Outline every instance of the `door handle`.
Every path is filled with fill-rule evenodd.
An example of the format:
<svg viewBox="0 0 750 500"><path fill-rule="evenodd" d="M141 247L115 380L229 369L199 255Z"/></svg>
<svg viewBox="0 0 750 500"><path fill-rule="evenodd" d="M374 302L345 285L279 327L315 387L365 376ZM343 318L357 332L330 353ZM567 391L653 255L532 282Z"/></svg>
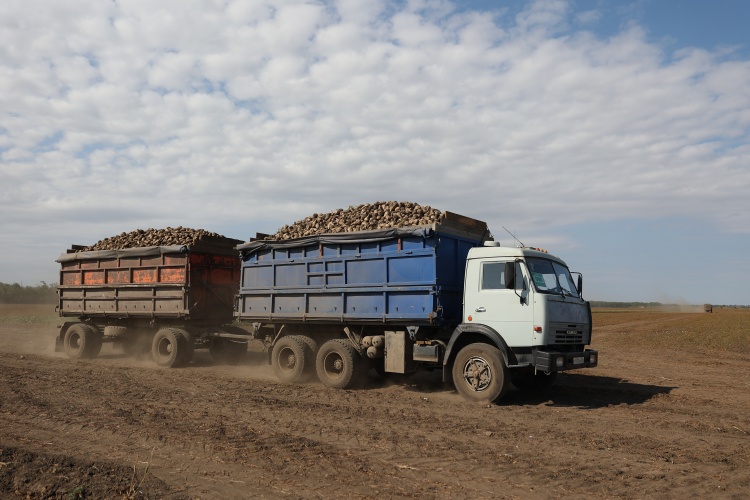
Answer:
<svg viewBox="0 0 750 500"><path fill-rule="evenodd" d="M486 311L485 307L477 307L479 308L475 309L475 312L486 312Z"/></svg>

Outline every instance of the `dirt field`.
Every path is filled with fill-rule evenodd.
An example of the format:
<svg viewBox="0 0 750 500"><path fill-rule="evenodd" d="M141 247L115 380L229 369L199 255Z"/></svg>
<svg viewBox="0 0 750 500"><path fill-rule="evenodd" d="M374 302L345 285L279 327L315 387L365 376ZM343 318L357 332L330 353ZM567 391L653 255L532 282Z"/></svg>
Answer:
<svg viewBox="0 0 750 500"><path fill-rule="evenodd" d="M529 396L514 390L499 405L479 406L469 404L431 375L420 375L404 381L383 383L373 378L366 390L336 391L318 384L286 385L277 382L261 356L251 354L241 366L217 366L200 350L189 368L168 370L128 358L107 344L95 361L72 361L52 351L58 320L48 306L0 307L0 497L59 498L240 498L244 497L513 498L746 498L750 489L750 313L722 308L713 314L636 311L596 311L594 346L600 350L600 367L561 375L551 395Z"/></svg>

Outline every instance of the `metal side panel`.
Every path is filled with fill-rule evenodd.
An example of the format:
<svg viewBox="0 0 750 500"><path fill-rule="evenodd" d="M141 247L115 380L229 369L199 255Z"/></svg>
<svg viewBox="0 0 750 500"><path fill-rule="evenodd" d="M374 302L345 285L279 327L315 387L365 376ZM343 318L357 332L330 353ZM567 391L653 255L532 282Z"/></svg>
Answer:
<svg viewBox="0 0 750 500"><path fill-rule="evenodd" d="M414 371L415 365L413 358L413 344L411 340L407 338L407 333L404 331L385 331L385 371L392 373L410 373Z"/></svg>

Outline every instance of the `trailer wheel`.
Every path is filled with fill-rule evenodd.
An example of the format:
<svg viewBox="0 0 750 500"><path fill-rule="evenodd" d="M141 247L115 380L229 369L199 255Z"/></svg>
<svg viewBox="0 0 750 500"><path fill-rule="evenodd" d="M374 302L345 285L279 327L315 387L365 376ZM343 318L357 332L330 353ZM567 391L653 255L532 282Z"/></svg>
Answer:
<svg viewBox="0 0 750 500"><path fill-rule="evenodd" d="M69 327L65 334L63 344L65 353L71 358L77 359L82 358L92 358L98 355L102 346L102 337L100 332L93 326L81 323L77 323Z"/></svg>
<svg viewBox="0 0 750 500"><path fill-rule="evenodd" d="M278 379L284 382L301 382L305 377L306 367L309 362L307 356L307 345L296 335L281 337L274 346L272 353L272 368Z"/></svg>
<svg viewBox="0 0 750 500"><path fill-rule="evenodd" d="M191 334L187 331L183 329L177 328L170 328L176 335L180 335L184 338L185 342L185 349L180 353L182 357L179 366L183 366L188 364L192 361L194 354L194 340Z"/></svg>
<svg viewBox="0 0 750 500"><path fill-rule="evenodd" d="M170 367L179 367L185 365L185 352L188 348L186 338L175 329L169 328L162 328L156 334L153 339L152 346L152 357L159 366Z"/></svg>
<svg viewBox="0 0 750 500"><path fill-rule="evenodd" d="M318 352L316 359L316 369L318 377L324 384L330 387L341 389L350 388L358 381L360 373L362 370L363 360L348 340L340 339L335 339L327 341L323 344Z"/></svg>
<svg viewBox="0 0 750 500"><path fill-rule="evenodd" d="M460 350L455 359L452 370L453 379L456 390L466 399L477 402L488 403L498 400L507 392L509 385L509 375L501 351L493 346L481 343L474 343L466 346Z"/></svg>
<svg viewBox="0 0 750 500"><path fill-rule="evenodd" d="M524 372L526 373L511 374L511 381L516 388L522 391L532 393L543 393L551 390L553 384L556 379L557 372L553 372L549 374L542 372Z"/></svg>

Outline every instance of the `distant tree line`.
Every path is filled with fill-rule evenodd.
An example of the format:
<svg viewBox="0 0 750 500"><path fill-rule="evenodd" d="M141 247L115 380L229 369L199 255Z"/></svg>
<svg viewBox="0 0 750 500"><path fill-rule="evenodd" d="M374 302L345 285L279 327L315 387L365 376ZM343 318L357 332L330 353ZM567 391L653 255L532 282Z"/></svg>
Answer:
<svg viewBox="0 0 750 500"><path fill-rule="evenodd" d="M650 308L663 307L668 305L658 302L621 302L599 301L590 301L591 307L606 308Z"/></svg>
<svg viewBox="0 0 750 500"><path fill-rule="evenodd" d="M10 284L0 283L0 303L13 304L43 304L47 303L52 304L57 301L56 285L53 285L42 282L38 285L34 286L24 286L17 283Z"/></svg>
<svg viewBox="0 0 750 500"><path fill-rule="evenodd" d="M685 306L687 304L668 304L657 302L620 302L598 301L590 301L592 307L601 308L656 308L667 309L674 308L678 309ZM750 305L743 305L715 304L711 304L715 308L719 308L723 307L730 308L750 308ZM702 308L704 304L693 304L693 306Z"/></svg>

